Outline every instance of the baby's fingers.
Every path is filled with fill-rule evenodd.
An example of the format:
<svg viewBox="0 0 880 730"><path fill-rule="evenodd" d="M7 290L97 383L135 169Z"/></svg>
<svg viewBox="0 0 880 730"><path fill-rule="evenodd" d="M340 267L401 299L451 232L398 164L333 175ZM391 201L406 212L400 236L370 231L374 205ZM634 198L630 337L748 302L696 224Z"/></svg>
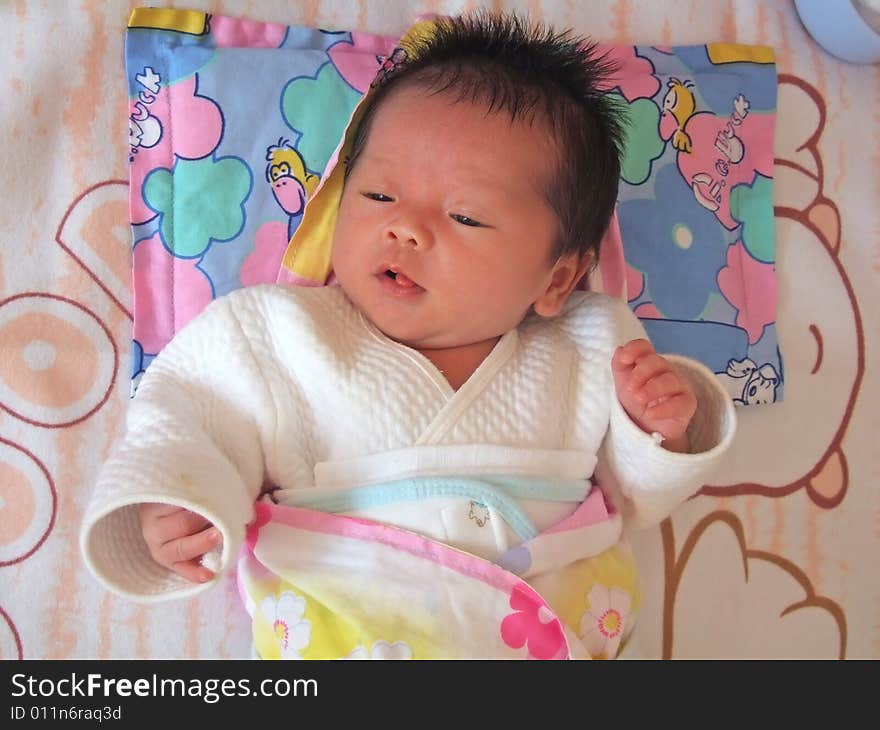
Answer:
<svg viewBox="0 0 880 730"><path fill-rule="evenodd" d="M645 418L653 421L671 419L679 419L687 422L693 415L696 409L696 399L690 392L683 392L670 396L662 396L649 403L645 411Z"/></svg>
<svg viewBox="0 0 880 730"><path fill-rule="evenodd" d="M672 372L669 363L661 356L654 354L649 354L639 359L628 377L627 388L630 392L636 392L643 388L646 383L660 378L663 374L667 374L677 381L677 377ZM678 387L672 392L676 392L682 388ZM668 382L667 378L664 382Z"/></svg>
<svg viewBox="0 0 880 730"><path fill-rule="evenodd" d="M161 544L165 543L180 537L193 535L203 530L210 525L209 521L201 515L183 508L179 508L173 512L157 519L152 529L153 533Z"/></svg>
<svg viewBox="0 0 880 730"><path fill-rule="evenodd" d="M153 557L161 564L174 570L174 564L187 562L197 558L201 558L204 554L216 548L220 543L222 539L221 533L215 527L210 527L195 534L171 540L160 546Z"/></svg>
<svg viewBox="0 0 880 730"><path fill-rule="evenodd" d="M640 358L654 352L654 348L648 340L644 339L638 339L630 341L616 349L612 358L612 369L615 371L621 371L630 368Z"/></svg>
<svg viewBox="0 0 880 730"><path fill-rule="evenodd" d="M182 508L176 505L164 503L141 503L138 506L141 519L146 521L159 519L174 513L184 508Z"/></svg>
<svg viewBox="0 0 880 730"><path fill-rule="evenodd" d="M214 575L210 570L201 565L200 559L194 559L187 561L183 561L175 563L169 566L172 571L180 575L187 580L196 583L204 583L212 579Z"/></svg>
<svg viewBox="0 0 880 730"><path fill-rule="evenodd" d="M646 382L636 394L637 399L645 406L649 406L662 398L668 398L684 391L681 381L677 374L667 370Z"/></svg>

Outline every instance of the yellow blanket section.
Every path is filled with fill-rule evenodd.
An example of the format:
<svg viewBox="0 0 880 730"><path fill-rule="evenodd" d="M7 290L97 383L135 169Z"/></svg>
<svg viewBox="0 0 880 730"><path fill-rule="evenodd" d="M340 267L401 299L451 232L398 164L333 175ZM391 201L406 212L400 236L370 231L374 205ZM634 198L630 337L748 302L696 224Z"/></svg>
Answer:
<svg viewBox="0 0 880 730"><path fill-rule="evenodd" d="M396 549L386 542L350 541L341 535L319 535L309 531L288 531L277 525L261 536L253 551L244 551L239 564L239 587L251 616L255 654L264 659L425 659L470 658L514 659L615 658L632 630L641 599L634 559L628 547L621 542L601 553L522 580L510 574L505 586L486 578L484 560L458 552L458 569L439 565L431 550L415 551Z"/></svg>
<svg viewBox="0 0 880 730"><path fill-rule="evenodd" d="M282 260L282 276L287 273L297 280L305 280L320 285L325 283L331 271L331 250L337 215L343 188L345 169L344 162L350 154L357 129L373 91L372 87L360 101L354 111L345 132L343 142L330 162L314 195L307 203L302 220L289 243ZM443 20L418 21L401 38L399 45L410 59L416 53L420 42L432 35L437 23Z"/></svg>

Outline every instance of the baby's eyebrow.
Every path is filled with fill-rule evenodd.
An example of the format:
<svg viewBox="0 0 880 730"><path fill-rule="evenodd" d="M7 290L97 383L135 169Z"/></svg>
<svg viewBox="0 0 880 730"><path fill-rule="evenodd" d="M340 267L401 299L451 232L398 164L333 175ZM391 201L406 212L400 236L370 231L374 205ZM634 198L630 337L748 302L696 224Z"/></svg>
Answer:
<svg viewBox="0 0 880 730"><path fill-rule="evenodd" d="M362 162L366 161L372 164L389 165L397 164L401 162L401 159L399 155L386 155L371 153L363 153L360 158Z"/></svg>
<svg viewBox="0 0 880 730"><path fill-rule="evenodd" d="M486 198L488 203L509 199L517 187L511 185L509 176L493 173L478 165L470 165L466 162L458 168L454 181L454 187L468 195L478 195L482 198ZM364 183L379 186L395 183L396 171L401 164L405 167L409 164L401 155L378 153L363 153L355 170L370 167L370 179ZM538 185L538 181L533 181L534 185Z"/></svg>

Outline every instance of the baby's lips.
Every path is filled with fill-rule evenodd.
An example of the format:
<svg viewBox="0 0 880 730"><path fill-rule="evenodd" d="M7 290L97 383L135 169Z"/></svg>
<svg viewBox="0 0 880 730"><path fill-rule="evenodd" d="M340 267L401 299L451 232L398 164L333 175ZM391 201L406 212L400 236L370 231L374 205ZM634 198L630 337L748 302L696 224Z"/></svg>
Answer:
<svg viewBox="0 0 880 730"><path fill-rule="evenodd" d="M398 285L408 288L411 287L416 286L415 282L405 275L401 273L397 273L395 280Z"/></svg>
<svg viewBox="0 0 880 730"><path fill-rule="evenodd" d="M423 288L420 283L414 280L401 271L402 267L395 263L386 262L380 268L376 275L387 275L390 271L394 276L395 282L400 286L406 288L418 287Z"/></svg>

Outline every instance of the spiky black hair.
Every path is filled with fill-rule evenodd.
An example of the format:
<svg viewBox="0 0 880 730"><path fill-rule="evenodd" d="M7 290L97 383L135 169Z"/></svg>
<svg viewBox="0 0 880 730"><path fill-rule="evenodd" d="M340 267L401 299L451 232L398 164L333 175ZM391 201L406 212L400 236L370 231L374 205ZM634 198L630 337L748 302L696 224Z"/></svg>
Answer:
<svg viewBox="0 0 880 730"><path fill-rule="evenodd" d="M430 93L451 94L455 100L485 104L490 112L505 111L514 119L542 123L554 140L558 155L556 170L544 192L558 217L560 229L554 257L574 253L592 255L593 266L598 260L599 244L614 212L620 173L620 159L625 138L625 117L622 108L603 92L610 87L617 65L597 50L597 44L569 29L558 32L543 24L531 25L525 17L481 11L441 21L433 34L414 43L377 77L378 85L357 131L345 174L351 171L366 143L376 110L394 90L410 84L424 87Z"/></svg>

